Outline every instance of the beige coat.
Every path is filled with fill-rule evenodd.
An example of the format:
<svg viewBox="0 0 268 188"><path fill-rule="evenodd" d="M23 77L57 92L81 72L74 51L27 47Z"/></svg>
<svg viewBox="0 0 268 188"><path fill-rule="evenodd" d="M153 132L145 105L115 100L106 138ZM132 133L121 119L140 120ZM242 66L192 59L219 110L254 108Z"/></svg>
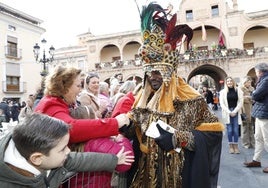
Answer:
<svg viewBox="0 0 268 188"><path fill-rule="evenodd" d="M252 87L246 88L248 87L242 86L241 89L243 91L244 101L242 109L242 112L246 114L247 118L247 122L251 122L251 111L253 102L252 100L251 93L253 92L254 88Z"/></svg>
<svg viewBox="0 0 268 188"><path fill-rule="evenodd" d="M222 123L227 124L231 123L230 122L230 118L229 114L231 113L228 106L227 95L228 90L226 89L224 89L220 91L220 105L222 109ZM237 105L235 109L234 110L235 113L238 113L238 124L242 125L241 112L241 111L243 104L243 91L239 88L235 88L237 89L238 97Z"/></svg>

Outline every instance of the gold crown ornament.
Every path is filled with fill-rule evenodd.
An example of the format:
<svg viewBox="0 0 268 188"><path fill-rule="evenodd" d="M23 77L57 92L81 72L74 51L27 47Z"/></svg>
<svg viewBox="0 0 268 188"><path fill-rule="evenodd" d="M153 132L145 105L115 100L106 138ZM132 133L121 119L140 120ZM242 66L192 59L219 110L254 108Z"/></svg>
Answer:
<svg viewBox="0 0 268 188"><path fill-rule="evenodd" d="M163 81L167 84L170 80L174 72L176 73L177 66L179 62L180 58L179 57L180 49L179 45L181 45L185 42L187 42L187 50L189 47L189 43L193 36L193 30L186 24L176 25L177 19L177 14L172 15L170 14L171 10L169 9L164 9L159 5L154 2L152 2L145 6L142 7L142 11L140 15L141 21L141 25L142 41L143 43L139 49L138 53L141 59L145 73L153 71L159 71L163 77Z"/></svg>

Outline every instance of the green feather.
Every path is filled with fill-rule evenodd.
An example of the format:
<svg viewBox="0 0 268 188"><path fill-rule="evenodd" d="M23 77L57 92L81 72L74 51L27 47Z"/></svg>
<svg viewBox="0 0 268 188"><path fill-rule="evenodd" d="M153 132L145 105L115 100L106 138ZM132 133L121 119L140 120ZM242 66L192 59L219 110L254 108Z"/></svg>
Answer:
<svg viewBox="0 0 268 188"><path fill-rule="evenodd" d="M155 11L163 11L163 8L159 5L154 2L152 2L147 5L149 6L142 6L142 11L140 16L141 20L141 31L144 32L145 30L149 30L150 32L152 25L153 19L153 15Z"/></svg>

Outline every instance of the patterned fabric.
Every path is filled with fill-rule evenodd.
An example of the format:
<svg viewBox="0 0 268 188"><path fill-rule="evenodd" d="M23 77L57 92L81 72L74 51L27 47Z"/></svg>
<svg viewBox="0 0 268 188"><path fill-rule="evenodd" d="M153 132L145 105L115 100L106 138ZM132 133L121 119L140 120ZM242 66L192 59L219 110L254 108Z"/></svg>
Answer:
<svg viewBox="0 0 268 188"><path fill-rule="evenodd" d="M139 108L133 109L133 118L135 122L141 129L141 133L142 143L139 143L147 150L140 149L148 153L142 152L139 163L139 168L133 181L131 187L148 187L152 188L157 187L161 187L165 188L176 187L180 188L182 184L182 179L181 175L184 162L184 149L194 150L195 144L193 135L191 131L197 129L202 123L206 123L211 126L218 124L218 119L214 114L210 112L205 101L202 97L197 97L197 98L181 101L178 98L174 101L175 113L162 113L146 108ZM176 133L178 144L181 148L182 143L186 142L183 146L183 150L179 153L173 151L171 152L166 152L161 150L152 138L146 136L145 133L148 127L152 121L157 121L159 118L178 130ZM216 132L222 132L222 128L220 125L220 129L213 130Z"/></svg>
<svg viewBox="0 0 268 188"><path fill-rule="evenodd" d="M186 24L176 25L177 19L177 15L175 14L170 17L170 13L168 9L164 9L159 5L155 3L151 3L147 6L144 6L140 16L141 16L141 20L142 44L138 52L142 62L143 66L145 72L149 72L157 70L161 73L164 82L168 85L173 73L176 69L179 62L179 58L180 48L181 47L177 48L178 45L182 45L187 40L187 50L189 47L189 42L192 38L193 34L193 30Z"/></svg>

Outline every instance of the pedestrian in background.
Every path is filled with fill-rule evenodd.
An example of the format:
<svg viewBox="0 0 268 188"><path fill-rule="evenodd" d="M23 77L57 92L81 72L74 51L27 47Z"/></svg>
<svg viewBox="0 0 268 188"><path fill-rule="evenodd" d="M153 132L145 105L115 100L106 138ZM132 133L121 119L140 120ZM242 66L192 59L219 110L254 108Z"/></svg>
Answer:
<svg viewBox="0 0 268 188"><path fill-rule="evenodd" d="M95 111L96 115L98 118L102 118L102 114L100 110L100 104L98 96L100 87L99 89L100 84L99 77L97 73L91 72L85 77L84 82L83 81L84 86L77 99L80 103L82 105L90 105L93 109Z"/></svg>
<svg viewBox="0 0 268 188"><path fill-rule="evenodd" d="M98 96L99 106L99 110L101 114L102 119L103 118L107 117L111 117L112 109L113 109L113 105L109 95L109 84L106 82L100 82L99 85L99 92Z"/></svg>
<svg viewBox="0 0 268 188"><path fill-rule="evenodd" d="M45 81L42 81L41 83L41 87L37 89L37 90L34 96L34 100L33 109L35 109L35 108L38 104L44 95L44 87L45 87L43 82Z"/></svg>
<svg viewBox="0 0 268 188"><path fill-rule="evenodd" d="M16 102L18 101L13 100L9 100L8 103L9 108L9 112L11 116L10 120L14 122L18 122L19 121L18 117L20 112L20 107L18 103Z"/></svg>
<svg viewBox="0 0 268 188"><path fill-rule="evenodd" d="M22 121L26 116L31 114L33 113L33 109L34 101L35 99L33 95L29 95L26 101L26 106L21 109L19 114L19 118L18 116L19 121Z"/></svg>
<svg viewBox="0 0 268 188"><path fill-rule="evenodd" d="M3 110L0 108L0 128L2 128L2 122L6 122L6 117Z"/></svg>
<svg viewBox="0 0 268 188"><path fill-rule="evenodd" d="M236 83L232 77L226 77L225 80L224 87L225 88L220 91L220 101L222 112L222 120L225 125L226 123L229 146L229 153L234 154L232 153L239 154L240 152L238 147L239 131L239 127L242 123L241 114L241 109L243 105L243 94L242 90L238 87L237 88Z"/></svg>
<svg viewBox="0 0 268 188"><path fill-rule="evenodd" d="M254 127L252 122L251 113L252 106L253 102L252 100L252 96L251 96L254 89L251 84L252 84L252 80L251 77L247 76L242 80L241 90L243 91L244 101L243 103L242 112L244 119L242 119L241 134L241 139L243 147L248 149L249 148L254 148L255 146L254 131Z"/></svg>
<svg viewBox="0 0 268 188"><path fill-rule="evenodd" d="M213 107L214 102L213 95L212 91L209 89L207 85L203 85L203 95L209 107L212 109Z"/></svg>
<svg viewBox="0 0 268 188"><path fill-rule="evenodd" d="M218 110L219 98L219 94L217 90L216 89L215 87L212 91L213 97L213 108L212 109L217 111Z"/></svg>
<svg viewBox="0 0 268 188"><path fill-rule="evenodd" d="M5 121L3 122L9 122L11 117L10 110L8 105L7 100L6 98L3 98L0 104L0 110L1 108L5 117Z"/></svg>
<svg viewBox="0 0 268 188"><path fill-rule="evenodd" d="M112 104L113 102L113 108L116 105L119 100L119 99L128 94L131 92L133 92L136 86L136 83L134 81L128 80L124 82L120 87L118 93L117 93L112 97L111 98Z"/></svg>
<svg viewBox="0 0 268 188"><path fill-rule="evenodd" d="M251 162L246 162L243 164L247 167L261 167L261 156L264 149L268 152L268 64L266 63L260 63L255 66L255 72L258 79L257 81L256 88L253 92L252 95L252 99L254 103L252 110L252 115L255 119L255 149L253 159ZM268 173L268 167L267 167L263 169L263 173Z"/></svg>

